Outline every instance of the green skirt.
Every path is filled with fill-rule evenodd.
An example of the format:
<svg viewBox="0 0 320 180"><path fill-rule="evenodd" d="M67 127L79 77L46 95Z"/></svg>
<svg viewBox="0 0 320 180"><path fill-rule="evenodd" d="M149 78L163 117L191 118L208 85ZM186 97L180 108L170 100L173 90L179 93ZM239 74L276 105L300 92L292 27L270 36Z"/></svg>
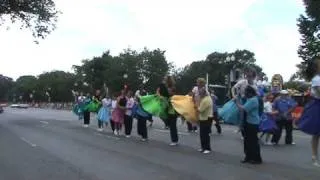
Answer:
<svg viewBox="0 0 320 180"><path fill-rule="evenodd" d="M144 96L140 97L140 102L143 109L147 112L154 116L159 117L162 119L167 119L168 115L168 107L169 103L167 98L157 95L146 95L148 96Z"/></svg>

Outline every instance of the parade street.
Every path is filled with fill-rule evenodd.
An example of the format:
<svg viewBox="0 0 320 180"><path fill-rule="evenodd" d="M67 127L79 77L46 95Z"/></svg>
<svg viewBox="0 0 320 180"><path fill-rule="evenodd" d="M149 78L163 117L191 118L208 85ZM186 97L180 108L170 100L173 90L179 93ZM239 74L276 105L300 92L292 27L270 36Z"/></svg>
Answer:
<svg viewBox="0 0 320 180"><path fill-rule="evenodd" d="M186 125L179 122L179 132L180 142L179 146L169 147L170 139L168 130L163 129L162 121L155 121L153 127L149 129L149 142L141 142L134 127L131 139L123 136L114 136L109 127L103 132L98 132L96 120L92 121L90 128L83 128L81 122L69 111L34 109L13 109L7 108L4 113L0 115L0 180L80 180L174 180L178 179L185 180L269 180L273 179L284 180L311 180L320 178L320 169L312 166L311 162L310 137L298 131L294 131L294 140L297 144L292 146L284 145L282 140L280 146L262 146L262 156L265 164L259 165L240 164L240 161L243 157L243 149L240 135L235 133L236 127L223 125L223 135L215 135L215 128L213 127L214 136L211 140L213 149L211 154L205 155L198 152L199 142L198 134L191 134L187 132Z"/></svg>

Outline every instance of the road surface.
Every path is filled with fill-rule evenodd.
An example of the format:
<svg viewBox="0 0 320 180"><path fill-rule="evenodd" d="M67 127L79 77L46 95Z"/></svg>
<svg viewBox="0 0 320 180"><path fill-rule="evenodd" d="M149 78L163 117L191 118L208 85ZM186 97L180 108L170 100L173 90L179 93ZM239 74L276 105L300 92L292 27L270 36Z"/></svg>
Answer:
<svg viewBox="0 0 320 180"><path fill-rule="evenodd" d="M273 179L286 180L311 180L320 178L320 168L311 166L310 143L310 137L298 131L294 132L294 137L297 145L293 146L281 145L277 147L262 146L262 155L265 163L259 166L239 164L243 157L242 144L238 134L233 131L237 129L231 126L223 125L223 135L214 135L212 141L213 153L206 155L197 152L199 144L199 138L197 134L187 134L185 125L179 125L180 146L174 147L167 146L170 141L168 131L163 129L160 121L155 122L153 128L149 128L149 142L141 142L136 133L136 129L133 130L133 136L128 139L122 136L118 137L114 136L108 127L102 134L96 131L96 122L94 121L89 128L83 128L80 121L70 112L66 111L33 109L5 109L5 113L0 114L0 180L85 180L179 180L209 180L213 179L230 180L269 180Z"/></svg>

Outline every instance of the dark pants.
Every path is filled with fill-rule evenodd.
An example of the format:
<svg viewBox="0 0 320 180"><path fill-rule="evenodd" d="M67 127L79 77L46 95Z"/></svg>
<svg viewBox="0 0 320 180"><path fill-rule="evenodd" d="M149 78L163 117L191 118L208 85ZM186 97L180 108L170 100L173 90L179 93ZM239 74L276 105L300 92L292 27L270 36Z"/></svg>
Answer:
<svg viewBox="0 0 320 180"><path fill-rule="evenodd" d="M90 112L88 111L84 111L83 116L84 120L84 124L86 125L89 125L90 123Z"/></svg>
<svg viewBox="0 0 320 180"><path fill-rule="evenodd" d="M124 119L125 131L125 135L131 135L132 128L133 120L132 116L125 115Z"/></svg>
<svg viewBox="0 0 320 180"><path fill-rule="evenodd" d="M244 135L244 145L245 161L251 161L258 162L262 162L262 160L260 152L260 146L258 137L258 133L259 127L260 126L247 123L244 123L243 131Z"/></svg>
<svg viewBox="0 0 320 180"><path fill-rule="evenodd" d="M285 128L286 132L285 143L288 144L292 144L293 140L293 138L292 134L293 128L292 121L291 121L284 119L280 119L280 120L276 122L278 128L275 132L272 139L272 143L274 143L278 144L278 143L281 138L282 133L282 129Z"/></svg>
<svg viewBox="0 0 320 180"><path fill-rule="evenodd" d="M170 130L170 134L171 140L172 142L177 143L178 141L177 123L177 116L175 115L169 115L168 117L168 121Z"/></svg>
<svg viewBox="0 0 320 180"><path fill-rule="evenodd" d="M146 139L148 138L147 129L146 120L147 122L146 118L144 118L138 115L137 118L137 123L138 123L137 128L138 136L139 134L142 138Z"/></svg>
<svg viewBox="0 0 320 180"><path fill-rule="evenodd" d="M163 119L163 121L165 125L166 128L168 128L170 124L168 120L169 119Z"/></svg>
<svg viewBox="0 0 320 180"><path fill-rule="evenodd" d="M98 120L98 128L103 128L103 121Z"/></svg>
<svg viewBox="0 0 320 180"><path fill-rule="evenodd" d="M110 123L112 131L116 130L115 129L115 125L113 121L112 120L111 118Z"/></svg>
<svg viewBox="0 0 320 180"><path fill-rule="evenodd" d="M211 124L209 120L202 120L198 121L200 122L200 138L201 146L202 150L207 150L211 151L210 140L210 135L209 137L210 130L210 126Z"/></svg>
<svg viewBox="0 0 320 180"><path fill-rule="evenodd" d="M197 126L193 126L192 123L188 122L187 121L187 125L188 131L196 131L197 130Z"/></svg>
<svg viewBox="0 0 320 180"><path fill-rule="evenodd" d="M218 112L214 112L214 119L216 124L215 124L218 134L221 134L222 132L222 131L219 118L218 116Z"/></svg>

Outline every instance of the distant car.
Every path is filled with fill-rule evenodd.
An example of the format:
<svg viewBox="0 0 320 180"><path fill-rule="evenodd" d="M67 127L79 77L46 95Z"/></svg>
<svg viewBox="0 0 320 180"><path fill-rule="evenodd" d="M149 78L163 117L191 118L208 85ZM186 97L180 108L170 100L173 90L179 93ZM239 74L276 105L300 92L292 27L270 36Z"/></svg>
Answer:
<svg viewBox="0 0 320 180"><path fill-rule="evenodd" d="M3 107L1 105L0 107L0 113L3 113L4 111Z"/></svg>
<svg viewBox="0 0 320 180"><path fill-rule="evenodd" d="M21 108L25 109L29 108L29 105L27 104L13 104L9 107L14 108Z"/></svg>

